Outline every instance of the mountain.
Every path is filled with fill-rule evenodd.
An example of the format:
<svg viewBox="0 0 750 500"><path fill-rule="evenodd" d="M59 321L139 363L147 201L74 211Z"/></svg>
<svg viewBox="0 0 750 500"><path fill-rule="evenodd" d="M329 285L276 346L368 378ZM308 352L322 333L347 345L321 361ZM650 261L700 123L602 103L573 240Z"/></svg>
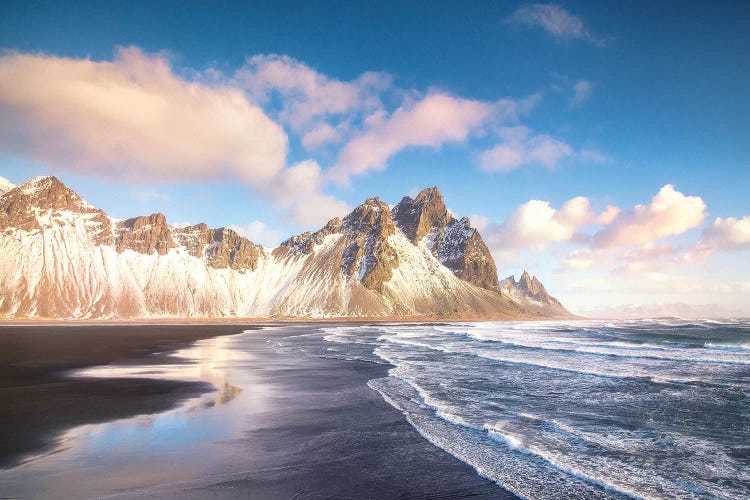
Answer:
<svg viewBox="0 0 750 500"><path fill-rule="evenodd" d="M268 250L228 228L209 228L205 223L184 227L171 226L160 212L118 221L92 205L54 177L38 177L14 188L11 183L0 198L0 317L91 318L222 317L278 318L283 317L344 317L401 318L410 317L515 319L571 316L535 278L512 286L498 282L496 265L480 234L465 218L457 219L449 214L438 188L425 189L414 199L406 197L393 208L377 198L370 198L342 219L334 218L318 231L299 234Z"/></svg>
<svg viewBox="0 0 750 500"><path fill-rule="evenodd" d="M510 297L526 311L539 316L550 317L564 317L570 314L558 300L550 295L535 275L533 279L525 269L520 279L517 283L513 274L500 282L501 292Z"/></svg>
<svg viewBox="0 0 750 500"><path fill-rule="evenodd" d="M715 304L663 303L665 304L651 304L641 305L631 304L599 309L590 313L590 317L613 319L641 319L664 318L695 319L736 319L748 317L748 312L740 309L735 309Z"/></svg>

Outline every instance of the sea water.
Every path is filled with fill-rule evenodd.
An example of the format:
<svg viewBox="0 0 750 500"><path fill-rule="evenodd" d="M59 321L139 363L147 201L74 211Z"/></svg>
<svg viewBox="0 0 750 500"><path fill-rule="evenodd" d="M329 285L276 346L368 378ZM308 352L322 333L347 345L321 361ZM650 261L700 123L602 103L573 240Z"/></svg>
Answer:
<svg viewBox="0 0 750 500"><path fill-rule="evenodd" d="M476 471L520 496L532 498L594 497L703 498L750 498L750 321L709 321L645 320L641 321L512 322L449 324L396 324L364 326L337 326L280 341L279 347L330 357L361 360L392 365L388 377L371 380L368 385L402 413L423 437L474 467Z"/></svg>

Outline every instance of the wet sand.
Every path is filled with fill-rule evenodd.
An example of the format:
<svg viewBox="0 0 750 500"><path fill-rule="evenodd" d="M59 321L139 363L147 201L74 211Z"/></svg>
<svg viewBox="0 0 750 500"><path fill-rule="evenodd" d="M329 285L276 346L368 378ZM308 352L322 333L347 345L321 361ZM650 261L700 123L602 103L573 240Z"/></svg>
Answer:
<svg viewBox="0 0 750 500"><path fill-rule="evenodd" d="M379 498L402 499L517 498L493 482L478 475L474 469L426 441L405 419L403 415L383 400L379 394L367 386L368 380L385 376L389 366L365 362L307 356L298 352L279 352L268 343L281 336L304 333L299 327L266 330L236 340L243 352L263 363L250 363L244 368L255 384L242 390L263 393L263 403L245 414L245 430L238 436L225 442L224 447L233 450L231 460L204 470L200 477L142 488L123 493L115 498L137 498L148 496L185 499L224 498L287 498L326 499Z"/></svg>
<svg viewBox="0 0 750 500"><path fill-rule="evenodd" d="M198 339L237 333L254 327L250 325L112 325L37 325L27 324L0 327L0 453L0 469L18 465L28 454L37 454L53 448L58 434L74 426L108 421L141 414L149 414L168 410L183 400L214 389L210 384L204 383L143 379L87 379L66 377L65 373L70 370L116 362L150 363L171 361L164 354L189 345Z"/></svg>
<svg viewBox="0 0 750 500"><path fill-rule="evenodd" d="M245 355L230 368L233 382L241 384L242 397L225 405L190 414L187 419L197 419L194 429L204 430L211 424L225 429L231 421L215 419L218 414L232 419L231 431L215 440L192 442L179 451L120 456L117 450L107 450L107 456L55 461L59 465L44 473L45 466L34 461L38 474L21 471L14 479L12 469L0 478L12 494L37 498L111 496L118 498L400 498L516 498L479 474L474 469L423 439L402 415L366 384L369 380L387 375L388 365L324 358L275 349L272 342L279 337L307 332L305 324L258 331L232 338L231 348ZM194 329L133 326L62 334L73 340L52 339L41 348L39 343L61 333L38 331L35 338L23 339L28 348L17 347L13 365L22 372L32 360L43 365L39 372L52 379L45 393L53 396L56 385L76 387L53 397L72 408L79 421L105 421L131 414L160 412L178 402L207 388L203 384L157 380L106 380L98 383L118 385L87 392L80 388L96 381L60 381L59 370L134 356L141 360L163 362L147 352L174 349L190 339L221 334L222 327L199 325ZM76 424L76 420L60 415L56 405L40 401L26 388L26 416L34 419L32 405L42 405L52 421L47 428L62 429ZM22 446L34 435L34 429L13 440ZM22 333L6 334L0 349ZM91 352L63 354L74 347ZM248 326L235 326L226 333L246 330ZM124 393L127 384L134 384L131 393ZM107 335L109 340L103 344L96 339ZM146 440L157 438L148 429ZM20 419L14 425L17 430L24 427ZM106 413L97 411L98 407L110 408Z"/></svg>

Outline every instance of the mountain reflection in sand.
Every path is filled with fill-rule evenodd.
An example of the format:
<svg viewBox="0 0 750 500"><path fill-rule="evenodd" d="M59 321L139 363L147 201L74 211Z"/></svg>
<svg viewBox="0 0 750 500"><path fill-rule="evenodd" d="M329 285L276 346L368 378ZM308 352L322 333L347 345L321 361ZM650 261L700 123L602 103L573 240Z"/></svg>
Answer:
<svg viewBox="0 0 750 500"><path fill-rule="evenodd" d="M228 364L236 360L242 354L230 349L231 336L227 336L200 340L194 346L174 352L172 358L175 362L151 365L131 364L101 366L88 368L71 372L71 376L86 377L119 378L138 378L171 379L183 381L201 381L208 382L216 388L217 392L207 396L211 400L201 399L200 406L210 406L226 404L231 401L241 393L242 389L230 383L228 379L227 370Z"/></svg>
<svg viewBox="0 0 750 500"><path fill-rule="evenodd" d="M52 496L75 497L84 493L112 491L124 483L136 488L145 487L151 484L200 474L206 464L221 460L234 452L222 444L241 432L243 417L253 410L266 407L263 388L238 368L248 364L250 354L230 347L242 336L225 336L198 341L193 347L175 352L171 362L151 365L135 364L109 365L74 371L69 374L76 377L107 377L173 379L185 381L204 381L217 389L189 399L171 411L152 415L143 415L105 423L80 426L70 430L60 437L58 446L50 452L27 459L22 465L0 472L0 489L18 496L45 497Z"/></svg>

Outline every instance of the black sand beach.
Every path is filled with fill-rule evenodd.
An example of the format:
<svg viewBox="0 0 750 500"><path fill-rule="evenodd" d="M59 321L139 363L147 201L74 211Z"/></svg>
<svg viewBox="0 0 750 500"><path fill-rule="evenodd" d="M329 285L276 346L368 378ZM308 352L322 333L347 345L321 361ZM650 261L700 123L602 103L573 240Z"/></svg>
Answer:
<svg viewBox="0 0 750 500"><path fill-rule="evenodd" d="M262 403L245 411L242 400L228 403L241 413L242 430L220 443L222 455L215 455L198 445L180 459L200 463L200 473L178 471L174 476L154 476L154 464L144 466L142 476L121 472L119 468L85 470L58 471L28 488L28 495L45 498L64 491L68 497L111 495L127 498L148 496L183 498L514 498L494 483L479 476L472 468L425 440L406 421L403 415L385 402L379 394L367 386L368 380L386 375L387 366L364 362L329 359L276 351L268 341L281 336L298 333L307 326L295 325L264 330L237 337L241 350L252 359L240 367L255 384L241 389L249 400L263 392ZM51 343L42 349L38 359L44 361L39 367L32 367L32 348L18 349L10 366L15 366L17 383L5 389L24 395L26 405L16 412L14 428L26 433L12 440L18 450L28 451L30 439L36 435L34 429L22 424L26 418L45 424L48 433L87 421L103 421L137 413L157 412L175 405L178 401L206 389L202 384L147 380L61 381L55 372L77 366L136 356L151 360L148 351L163 351L194 338L236 331L237 326L202 326L186 328L183 333L177 333L182 327L117 327L107 344L97 343L97 336L110 335L109 326L97 333L93 329L63 334L80 350L96 343L88 354L56 355ZM52 410L52 403L38 401L53 393L59 404L70 408L63 416ZM25 345L38 343L19 339L21 328L6 332L5 346L13 339ZM56 334L43 329L32 333L40 342ZM42 386L38 399L32 389L19 385L23 382ZM5 413L14 411L6 406L1 419L8 420ZM40 407L47 416L33 415ZM116 340L121 334L130 340ZM61 348L69 341L60 339ZM58 484L68 490L55 490ZM6 457L15 450L4 451Z"/></svg>
<svg viewBox="0 0 750 500"><path fill-rule="evenodd" d="M53 446L55 436L61 431L79 425L106 421L142 414L165 411L185 399L212 389L210 385L202 383L144 379L87 379L65 377L65 371L123 361L135 363L170 362L164 354L189 345L198 339L237 333L254 326L221 324L204 325L120 325L82 324L54 325L21 324L17 326L0 326L0 411L0 467L5 468L15 465L27 454L41 452Z"/></svg>

